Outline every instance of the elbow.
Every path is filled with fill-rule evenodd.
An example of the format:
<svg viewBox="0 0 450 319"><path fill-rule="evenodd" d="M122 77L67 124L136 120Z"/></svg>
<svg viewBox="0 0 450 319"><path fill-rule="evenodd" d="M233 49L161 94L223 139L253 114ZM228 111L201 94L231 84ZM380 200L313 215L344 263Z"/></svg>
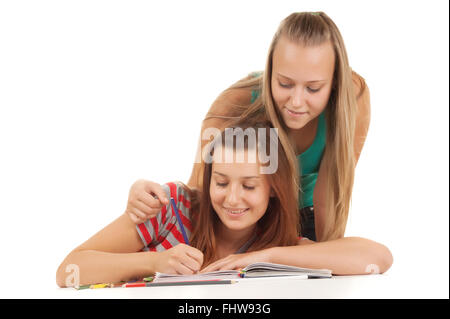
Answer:
<svg viewBox="0 0 450 319"><path fill-rule="evenodd" d="M57 286L61 288L65 288L66 287L65 283L63 270L65 267L63 262L58 268L56 272L56 282Z"/></svg>
<svg viewBox="0 0 450 319"><path fill-rule="evenodd" d="M393 263L393 256L389 249L385 246L380 244L380 246L383 246L380 249L379 259L380 265L380 274L382 274L388 271L392 265Z"/></svg>
<svg viewBox="0 0 450 319"><path fill-rule="evenodd" d="M65 284L61 277L61 275L60 277L58 273L57 272L56 279L56 283L59 288L66 288Z"/></svg>
<svg viewBox="0 0 450 319"><path fill-rule="evenodd" d="M393 256L391 252L385 245L378 243L372 242L372 247L369 253L369 262L366 267L365 272L367 274L383 274L389 270L393 263Z"/></svg>
<svg viewBox="0 0 450 319"><path fill-rule="evenodd" d="M72 264L69 264L65 262L63 262L58 268L56 272L56 283L58 287L62 288L66 288L72 286L76 286L76 280L75 276L71 275L71 268ZM71 277L73 277L73 281L72 279ZM70 284L73 283L73 285Z"/></svg>
<svg viewBox="0 0 450 319"><path fill-rule="evenodd" d="M348 240L353 240L356 245L354 247L357 255L359 274L383 274L389 270L393 263L393 256L390 250L384 245L371 240L359 237L354 237Z"/></svg>
<svg viewBox="0 0 450 319"><path fill-rule="evenodd" d="M73 263L73 259L71 254L69 254L62 263L61 263L56 272L56 283L60 288L73 287L78 287L80 283L80 272L78 264Z"/></svg>

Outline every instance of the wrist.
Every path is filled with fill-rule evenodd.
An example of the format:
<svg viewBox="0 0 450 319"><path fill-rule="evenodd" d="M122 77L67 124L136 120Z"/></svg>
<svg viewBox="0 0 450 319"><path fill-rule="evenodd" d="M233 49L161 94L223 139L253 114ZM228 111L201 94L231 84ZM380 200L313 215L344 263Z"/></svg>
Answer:
<svg viewBox="0 0 450 319"><path fill-rule="evenodd" d="M155 273L157 270L157 263L158 255L161 253L157 252L146 252L146 268L149 274L150 273Z"/></svg>
<svg viewBox="0 0 450 319"><path fill-rule="evenodd" d="M265 262L272 263L276 263L276 259L277 249L279 247L272 247L264 250L264 258Z"/></svg>

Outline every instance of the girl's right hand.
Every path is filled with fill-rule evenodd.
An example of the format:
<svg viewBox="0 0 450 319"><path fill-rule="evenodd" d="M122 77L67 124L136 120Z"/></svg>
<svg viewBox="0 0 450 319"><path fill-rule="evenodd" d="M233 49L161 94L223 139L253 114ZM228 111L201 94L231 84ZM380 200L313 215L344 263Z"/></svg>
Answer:
<svg viewBox="0 0 450 319"><path fill-rule="evenodd" d="M130 188L126 211L127 213L135 224L140 224L156 216L160 211L162 207L169 204L169 201L161 185L153 182L142 179L135 182Z"/></svg>
<svg viewBox="0 0 450 319"><path fill-rule="evenodd" d="M203 262L203 254L200 250L185 244L181 243L165 251L158 253L160 254L156 260L154 268L156 272L161 272L171 274L177 274L188 275L196 273L201 269Z"/></svg>

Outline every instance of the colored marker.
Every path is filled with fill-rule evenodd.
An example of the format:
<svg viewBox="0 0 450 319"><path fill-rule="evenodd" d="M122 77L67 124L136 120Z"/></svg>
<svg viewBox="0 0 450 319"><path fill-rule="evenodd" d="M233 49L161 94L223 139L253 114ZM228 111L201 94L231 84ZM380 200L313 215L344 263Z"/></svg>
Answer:
<svg viewBox="0 0 450 319"><path fill-rule="evenodd" d="M89 289L91 285L81 285L83 286L76 287L74 288L78 290Z"/></svg>
<svg viewBox="0 0 450 319"><path fill-rule="evenodd" d="M110 286L110 284L94 284L96 285L91 285L90 288L93 289L105 288L109 288Z"/></svg>
<svg viewBox="0 0 450 319"><path fill-rule="evenodd" d="M126 288L145 287L168 286L192 285L206 285L227 284L233 284L237 282L238 281L230 280L222 280L218 279L220 280L213 280L191 281L170 282L142 283L134 283L124 284L122 287Z"/></svg>
<svg viewBox="0 0 450 319"><path fill-rule="evenodd" d="M173 197L170 198L172 206L172 207L175 213L177 219L180 226L184 241L185 241L185 244L190 245L189 242L188 238L185 231L181 218L179 214L179 212L175 204Z"/></svg>

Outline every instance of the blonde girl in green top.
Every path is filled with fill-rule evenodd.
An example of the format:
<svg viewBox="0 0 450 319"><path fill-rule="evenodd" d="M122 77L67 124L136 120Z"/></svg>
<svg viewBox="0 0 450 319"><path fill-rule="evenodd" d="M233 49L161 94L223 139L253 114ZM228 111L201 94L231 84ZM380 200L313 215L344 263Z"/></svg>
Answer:
<svg viewBox="0 0 450 319"><path fill-rule="evenodd" d="M305 224L301 235L321 242L344 237L349 210L353 184L355 167L364 144L370 121L369 91L363 78L351 69L342 37L335 23L323 12L303 12L291 14L282 21L274 36L270 46L264 71L252 73L222 92L212 105L202 124L201 138L209 127L221 129L234 125L236 121L248 118L263 121L267 119L278 129L281 145L288 154L289 162L297 173L289 182L300 197L291 199L297 201ZM161 194L160 184L146 181L130 195L136 202L130 201L127 210L132 218L145 220L157 213L162 205L157 201L150 205L143 205L137 201L146 193ZM201 178L204 165L200 155L202 150L209 141L207 137L201 140L201 146L188 185L194 188L201 188Z"/></svg>

